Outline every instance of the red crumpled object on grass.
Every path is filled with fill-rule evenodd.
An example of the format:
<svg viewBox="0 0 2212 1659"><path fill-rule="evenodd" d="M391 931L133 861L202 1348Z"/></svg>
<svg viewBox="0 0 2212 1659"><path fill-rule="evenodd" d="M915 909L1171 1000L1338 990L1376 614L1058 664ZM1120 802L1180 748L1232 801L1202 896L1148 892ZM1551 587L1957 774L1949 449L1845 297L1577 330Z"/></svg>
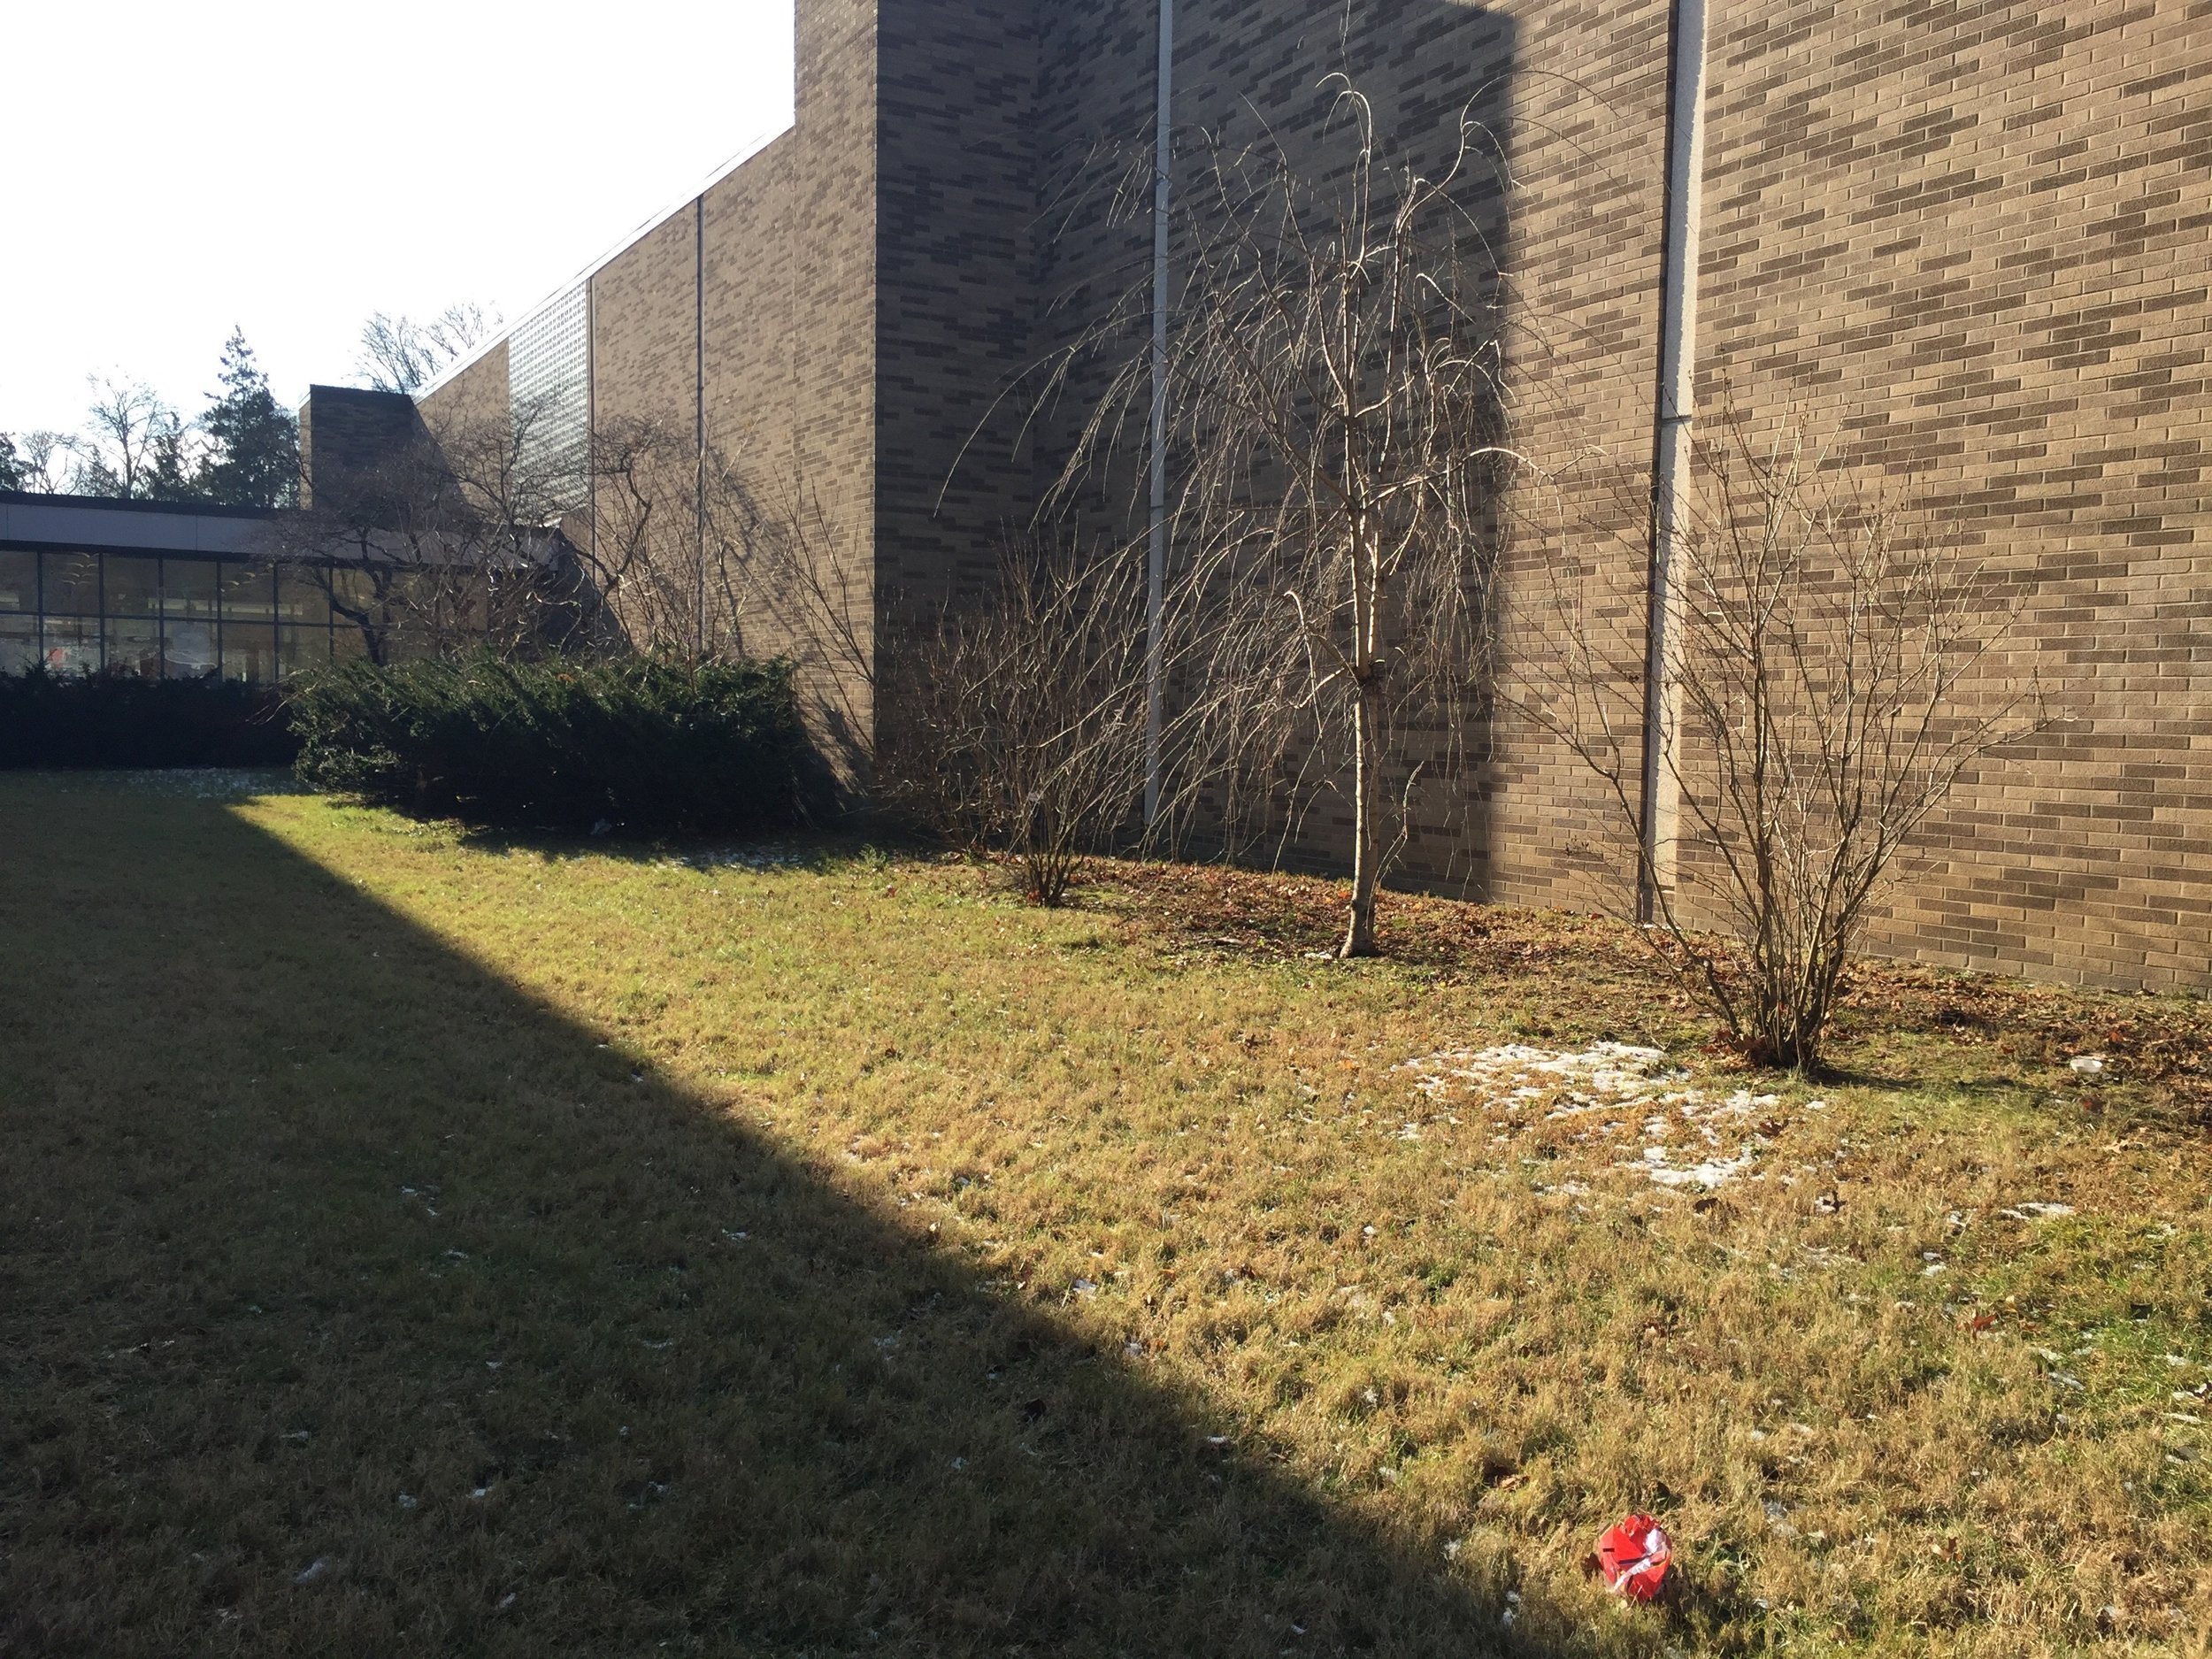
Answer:
<svg viewBox="0 0 2212 1659"><path fill-rule="evenodd" d="M1632 1513L1608 1529L1598 1542L1597 1561L1603 1581L1609 1590L1636 1602L1648 1602L1659 1594L1671 1561L1671 1540L1655 1520L1647 1514Z"/></svg>

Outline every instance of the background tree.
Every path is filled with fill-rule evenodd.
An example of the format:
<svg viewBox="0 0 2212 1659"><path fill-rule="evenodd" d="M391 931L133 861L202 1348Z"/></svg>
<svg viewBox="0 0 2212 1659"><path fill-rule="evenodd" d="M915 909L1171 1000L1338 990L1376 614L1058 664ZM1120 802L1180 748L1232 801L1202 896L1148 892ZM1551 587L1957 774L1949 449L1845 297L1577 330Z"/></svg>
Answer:
<svg viewBox="0 0 2212 1659"><path fill-rule="evenodd" d="M1456 768L1476 695L1493 504L1504 474L1502 281L1482 214L1502 188L1502 170L1481 126L1463 114L1455 146L1432 170L1383 153L1366 99L1335 76L1315 132L1235 147L1201 134L1178 191L1176 295L1170 319L1162 426L1171 465L1167 513L1175 559L1163 598L1163 673L1176 700L1161 740L1169 810L1234 816L1240 798L1288 829L1317 791L1348 795L1354 823L1353 880L1342 956L1373 954L1378 882L1402 841L1423 775ZM1113 472L1125 434L1143 429L1156 384L1149 361L1132 355L1084 430L1067 479Z"/></svg>
<svg viewBox="0 0 2212 1659"><path fill-rule="evenodd" d="M427 322L378 311L363 326L357 372L371 388L394 393L414 393L496 332L502 322L497 313L465 302L452 305Z"/></svg>
<svg viewBox="0 0 2212 1659"><path fill-rule="evenodd" d="M81 434L69 444L73 465L68 484L73 493L131 499L143 498L150 484L165 434L182 429L178 413L142 381L105 376L88 377L95 393Z"/></svg>
<svg viewBox="0 0 2212 1659"><path fill-rule="evenodd" d="M234 329L224 346L219 373L222 389L198 422L209 447L196 473L197 494L224 505L268 508L291 504L296 499L300 477L297 418L277 403L242 330Z"/></svg>
<svg viewBox="0 0 2212 1659"><path fill-rule="evenodd" d="M2049 723L2039 690L1984 669L2015 623L2020 593L1980 562L1954 557L1913 529L1888 503L1830 474L1794 432L1760 441L1732 410L1693 449L1692 482L1672 545L1651 818L1660 833L1647 841L1644 594L1609 589L1588 566L1559 569L1503 613L1501 628L1518 642L1512 706L1601 778L1612 829L1653 899L1655 926L1645 934L1756 1062L1814 1073L1872 901L1914 834L1974 765ZM1640 561L1621 557L1609 567L1642 572Z"/></svg>
<svg viewBox="0 0 2212 1659"><path fill-rule="evenodd" d="M69 440L63 434L47 430L35 430L24 434L14 451L13 463L16 488L31 493L64 494L69 489L75 459Z"/></svg>
<svg viewBox="0 0 2212 1659"><path fill-rule="evenodd" d="M168 411L156 420L151 435L151 454L142 486L143 498L153 501L176 502L202 498L204 460L196 462L188 452L188 428L174 411Z"/></svg>
<svg viewBox="0 0 2212 1659"><path fill-rule="evenodd" d="M0 431L0 489L18 490L25 488L26 468L12 434Z"/></svg>

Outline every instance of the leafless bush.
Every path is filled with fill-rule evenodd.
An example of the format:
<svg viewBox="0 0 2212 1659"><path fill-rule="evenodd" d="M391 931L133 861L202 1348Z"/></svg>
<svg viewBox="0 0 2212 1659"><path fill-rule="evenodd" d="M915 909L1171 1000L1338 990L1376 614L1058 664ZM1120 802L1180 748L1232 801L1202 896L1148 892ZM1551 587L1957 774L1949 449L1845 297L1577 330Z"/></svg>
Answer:
<svg viewBox="0 0 2212 1659"><path fill-rule="evenodd" d="M1062 903L1085 853L1103 848L1132 825L1143 786L1145 701L1142 566L1125 556L1087 557L1072 548L1019 543L1007 549L989 591L945 610L900 651L879 781L889 802L957 842L1012 850L1021 862L1030 898L1049 907Z"/></svg>
<svg viewBox="0 0 2212 1659"><path fill-rule="evenodd" d="M1348 795L1354 815L1353 887L1342 956L1372 955L1377 884L1402 843L1422 785L1463 782L1474 710L1495 496L1505 462L1502 280L1483 219L1504 186L1496 146L1472 116L1463 117L1453 154L1432 173L1386 156L1362 95L1340 77L1318 132L1235 147L1200 134L1178 193L1176 292L1169 326L1161 435L1171 464L1166 514L1174 557L1161 595L1161 674L1170 695L1161 733L1162 818L1154 833L1171 839L1208 825L1233 844L1264 826L1286 841L1319 797ZM1160 384L1145 356L1132 354L1084 428L1055 504L1072 501L1077 481L1121 472ZM1107 331L1128 332L1126 316L1110 319L1069 356L1073 363Z"/></svg>
<svg viewBox="0 0 2212 1659"><path fill-rule="evenodd" d="M1693 479L1672 544L1661 661L1647 664L1643 594L1610 593L1590 572L1547 582L1504 620L1525 668L1512 703L1601 779L1612 827L1633 854L1661 954L1718 1013L1746 1053L1763 1064L1816 1071L1846 970L1863 937L1870 904L1911 837L1975 764L2047 723L2040 695L1988 672L1987 657L2013 626L2018 602L1983 564L1946 554L1887 502L1828 474L1796 434L1762 442L1732 413L1693 449ZM1647 666L1656 691L1653 763L1646 778Z"/></svg>

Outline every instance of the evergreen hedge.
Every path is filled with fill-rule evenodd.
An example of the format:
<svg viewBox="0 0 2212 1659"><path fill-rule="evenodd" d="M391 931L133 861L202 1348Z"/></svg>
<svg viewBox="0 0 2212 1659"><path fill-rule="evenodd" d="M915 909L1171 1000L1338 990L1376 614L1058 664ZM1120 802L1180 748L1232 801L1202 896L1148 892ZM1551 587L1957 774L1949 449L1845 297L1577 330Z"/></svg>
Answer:
<svg viewBox="0 0 2212 1659"><path fill-rule="evenodd" d="M292 725L301 744L296 772L310 786L361 795L378 803L502 828L594 829L603 823L636 833L749 831L791 823L798 810L805 744L787 661L684 664L665 658L504 660L488 654L459 661L416 661L382 667L359 661L299 675L288 687Z"/></svg>
<svg viewBox="0 0 2212 1659"><path fill-rule="evenodd" d="M36 666L19 674L0 675L0 769L75 768L262 767L291 764L300 746L284 718L281 694L275 687L208 679L151 680L119 672L54 673Z"/></svg>

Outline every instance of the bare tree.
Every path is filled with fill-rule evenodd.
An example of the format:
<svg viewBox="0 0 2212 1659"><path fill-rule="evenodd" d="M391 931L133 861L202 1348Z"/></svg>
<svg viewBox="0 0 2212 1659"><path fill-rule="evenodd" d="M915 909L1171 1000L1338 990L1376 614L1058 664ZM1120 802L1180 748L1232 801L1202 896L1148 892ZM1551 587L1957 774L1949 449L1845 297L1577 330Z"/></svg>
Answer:
<svg viewBox="0 0 2212 1659"><path fill-rule="evenodd" d="M816 732L837 751L845 770L856 779L873 775L879 759L875 716L879 710L878 598L873 579L872 560L796 471L745 465L746 457L709 449L701 472L708 494L703 522L714 556L715 592L731 621L729 637L733 647L753 654L789 657Z"/></svg>
<svg viewBox="0 0 2212 1659"><path fill-rule="evenodd" d="M1502 624L1522 661L1509 703L1601 779L1609 821L1653 901L1652 938L1671 966L1716 1010L1746 1053L1760 1063L1815 1072L1847 965L1862 941L1870 904L1915 833L1975 765L2048 724L2040 693L1990 672L1987 657L2013 626L2019 598L1982 563L1951 557L1913 529L1892 504L1829 475L1795 433L1760 442L1732 411L1693 451L1694 484L1673 541L1655 706L1647 704L1643 595L1612 591L1586 565L1534 580L1532 598L1508 610ZM1654 801L1645 802L1647 731L1655 727Z"/></svg>
<svg viewBox="0 0 2212 1659"><path fill-rule="evenodd" d="M457 303L426 322L378 311L364 325L357 371L373 390L412 394L495 334L502 324L499 316L472 303Z"/></svg>
<svg viewBox="0 0 2212 1659"><path fill-rule="evenodd" d="M74 493L136 499L147 494L165 447L173 446L180 456L184 430L180 417L144 382L107 376L87 377L95 393L81 436L69 444L75 463L69 484Z"/></svg>
<svg viewBox="0 0 2212 1659"><path fill-rule="evenodd" d="M374 465L319 480L311 507L272 526L277 552L319 573L336 621L357 629L364 654L379 664L405 654L441 654L486 647L508 652L572 642L598 609L560 523L574 487L531 441L537 413L526 405L498 419L448 422L383 455Z"/></svg>
<svg viewBox="0 0 2212 1659"><path fill-rule="evenodd" d="M74 459L72 443L64 434L47 430L35 430L23 434L19 443L0 434L0 441L5 441L7 487L29 492L49 494L65 493L69 488Z"/></svg>
<svg viewBox="0 0 2212 1659"><path fill-rule="evenodd" d="M1176 562L1160 601L1161 674L1176 696L1161 738L1169 817L1271 815L1285 835L1317 792L1348 795L1354 821L1353 884L1341 956L1373 955L1378 884L1402 845L1425 773L1458 772L1475 700L1494 503L1505 467L1502 279L1481 213L1503 187L1495 146L1478 122L1463 115L1452 152L1432 172L1384 154L1367 101L1340 75L1318 132L1290 142L1273 131L1241 149L1202 137L1178 195L1179 290L1170 320L1161 427L1172 464L1167 514ZM1059 502L1077 478L1110 472L1149 411L1156 384L1149 362L1133 354L1083 430Z"/></svg>

